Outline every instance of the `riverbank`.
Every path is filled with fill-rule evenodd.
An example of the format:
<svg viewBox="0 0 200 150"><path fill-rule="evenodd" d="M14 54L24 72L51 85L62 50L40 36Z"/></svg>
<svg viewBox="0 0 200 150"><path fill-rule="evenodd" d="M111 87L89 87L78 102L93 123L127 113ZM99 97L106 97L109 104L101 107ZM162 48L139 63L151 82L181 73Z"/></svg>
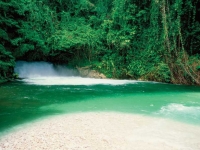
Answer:
<svg viewBox="0 0 200 150"><path fill-rule="evenodd" d="M84 113L63 115L51 117L32 123L27 124L17 128L18 129L2 137L0 141L0 150L23 149L53 149L59 149L80 150L84 149L91 150L107 150L134 150L139 149L158 150L162 149L169 150L185 149L200 150L200 127L198 126L191 125L160 118L155 118L137 115L109 112L110 113L103 112L99 113L96 112L92 113Z"/></svg>

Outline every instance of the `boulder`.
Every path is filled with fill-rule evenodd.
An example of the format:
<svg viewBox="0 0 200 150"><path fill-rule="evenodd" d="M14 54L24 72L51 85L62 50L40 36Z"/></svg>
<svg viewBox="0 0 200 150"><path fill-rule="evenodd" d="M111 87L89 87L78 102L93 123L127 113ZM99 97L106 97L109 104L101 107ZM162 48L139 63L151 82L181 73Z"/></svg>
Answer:
<svg viewBox="0 0 200 150"><path fill-rule="evenodd" d="M107 77L103 74L98 72L99 71L93 70L92 71L91 66L88 66L84 67L76 67L79 73L82 77L95 78L100 79L104 79Z"/></svg>

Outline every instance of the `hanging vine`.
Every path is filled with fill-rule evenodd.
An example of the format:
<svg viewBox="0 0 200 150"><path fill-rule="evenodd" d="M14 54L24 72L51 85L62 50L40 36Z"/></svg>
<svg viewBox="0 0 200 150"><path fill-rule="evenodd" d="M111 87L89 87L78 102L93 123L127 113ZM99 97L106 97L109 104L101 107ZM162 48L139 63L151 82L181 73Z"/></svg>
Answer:
<svg viewBox="0 0 200 150"><path fill-rule="evenodd" d="M48 0L8 0L0 1L0 46L1 62L7 62L14 67L13 59L20 59L32 61L36 60L51 61L58 63L66 63L73 66L80 65L90 65L99 71L105 73L108 77L117 78L127 78L186 84L200 84L200 21L199 17L200 13L200 0L140 0L64 0L56 0L52 1ZM1 75L5 77L5 73L11 69L2 69L7 67L5 63L1 63Z"/></svg>

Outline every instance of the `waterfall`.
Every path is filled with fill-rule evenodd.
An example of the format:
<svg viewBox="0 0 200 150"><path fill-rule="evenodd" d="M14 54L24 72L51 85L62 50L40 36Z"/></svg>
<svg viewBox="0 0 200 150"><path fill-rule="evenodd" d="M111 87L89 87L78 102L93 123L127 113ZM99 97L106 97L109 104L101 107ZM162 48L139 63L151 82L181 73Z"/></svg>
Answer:
<svg viewBox="0 0 200 150"><path fill-rule="evenodd" d="M19 77L19 78L23 78L21 80L28 84L45 85L88 85L107 84L113 85L130 84L134 84L138 82L139 81L129 80L122 80L104 79L84 78L78 76L78 72L76 70L70 69L65 66L59 65L55 65L51 63L47 62L33 62L17 61L16 64L15 69L15 73L17 73Z"/></svg>
<svg viewBox="0 0 200 150"><path fill-rule="evenodd" d="M62 65L55 65L51 63L47 62L31 62L21 61L17 61L16 64L15 69L15 73L17 73L18 74L20 78L25 78L42 77L55 77L72 76L77 76L78 74L75 70L67 68L66 66Z"/></svg>

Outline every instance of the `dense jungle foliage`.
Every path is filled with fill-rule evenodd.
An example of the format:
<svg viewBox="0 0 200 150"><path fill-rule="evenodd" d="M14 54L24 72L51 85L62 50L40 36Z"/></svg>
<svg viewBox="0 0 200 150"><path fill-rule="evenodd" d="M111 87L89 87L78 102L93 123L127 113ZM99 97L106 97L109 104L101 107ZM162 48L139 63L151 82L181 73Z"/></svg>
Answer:
<svg viewBox="0 0 200 150"><path fill-rule="evenodd" d="M200 84L200 4L200 0L103 0L0 0L0 79L10 79L13 75L13 68L16 60L39 61L50 61L56 63L64 63L70 66L86 66L90 65L94 69L104 73L107 77L114 78L126 78L185 84Z"/></svg>

